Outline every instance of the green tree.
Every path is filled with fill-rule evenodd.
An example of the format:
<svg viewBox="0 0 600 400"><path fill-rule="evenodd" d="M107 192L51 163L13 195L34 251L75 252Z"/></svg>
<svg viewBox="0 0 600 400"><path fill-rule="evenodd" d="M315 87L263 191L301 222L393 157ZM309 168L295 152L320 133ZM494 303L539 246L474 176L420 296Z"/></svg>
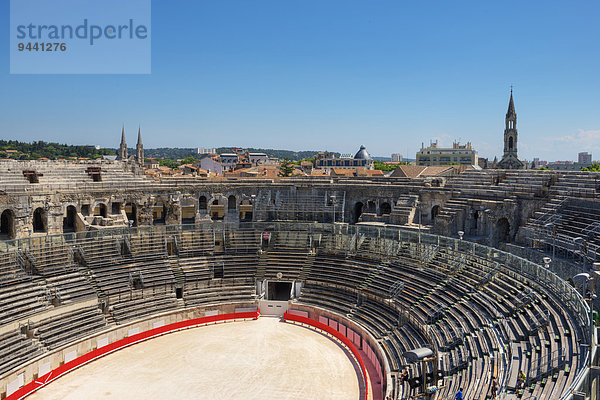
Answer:
<svg viewBox="0 0 600 400"><path fill-rule="evenodd" d="M290 161L290 159L286 157L281 163L280 163L278 176L283 177L291 177L294 171L294 165L292 161Z"/></svg>
<svg viewBox="0 0 600 400"><path fill-rule="evenodd" d="M392 171L396 169L399 165L409 165L409 163L405 162L401 162L394 164L385 164L384 162L376 161L375 159L374 164L374 169L379 170L386 172Z"/></svg>
<svg viewBox="0 0 600 400"><path fill-rule="evenodd" d="M593 164L586 168L587 167L582 167L581 170L583 171L596 172L600 172L600 164L596 163L593 163Z"/></svg>

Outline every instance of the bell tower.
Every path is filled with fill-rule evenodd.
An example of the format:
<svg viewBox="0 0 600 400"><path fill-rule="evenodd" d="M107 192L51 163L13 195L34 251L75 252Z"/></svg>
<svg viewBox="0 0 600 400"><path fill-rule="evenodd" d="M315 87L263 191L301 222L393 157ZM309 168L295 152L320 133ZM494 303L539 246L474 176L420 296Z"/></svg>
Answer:
<svg viewBox="0 0 600 400"><path fill-rule="evenodd" d="M511 87L510 99L507 112L505 118L504 143L504 150L502 159L498 164L498 168L505 169L520 169L524 167L523 163L518 158L517 146L518 134L516 126L517 122L517 117L514 105L512 86Z"/></svg>

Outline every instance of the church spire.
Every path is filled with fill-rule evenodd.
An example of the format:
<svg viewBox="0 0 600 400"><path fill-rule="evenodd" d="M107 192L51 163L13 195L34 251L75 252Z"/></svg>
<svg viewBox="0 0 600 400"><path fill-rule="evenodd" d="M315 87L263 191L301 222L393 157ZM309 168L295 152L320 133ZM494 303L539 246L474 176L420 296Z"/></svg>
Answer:
<svg viewBox="0 0 600 400"><path fill-rule="evenodd" d="M128 156L127 151L127 146L125 138L124 126L123 124L122 132L122 136L119 151L118 157L117 159L121 160L126 161Z"/></svg>
<svg viewBox="0 0 600 400"><path fill-rule="evenodd" d="M513 89L511 84L511 90L509 103L507 113L507 117L509 116L516 115L513 98Z"/></svg>
<svg viewBox="0 0 600 400"><path fill-rule="evenodd" d="M136 160L139 165L143 165L144 163L144 151L141 136L141 127L138 127L138 136L136 148Z"/></svg>

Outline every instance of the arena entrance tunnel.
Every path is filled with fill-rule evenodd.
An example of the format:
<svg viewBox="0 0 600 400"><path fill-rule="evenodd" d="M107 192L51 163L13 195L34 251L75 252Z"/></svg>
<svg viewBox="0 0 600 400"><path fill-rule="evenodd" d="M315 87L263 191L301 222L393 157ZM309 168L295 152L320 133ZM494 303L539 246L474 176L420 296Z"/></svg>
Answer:
<svg viewBox="0 0 600 400"><path fill-rule="evenodd" d="M292 290L293 282L269 281L267 283L267 289L266 298L267 300L286 301L290 300L292 295Z"/></svg>

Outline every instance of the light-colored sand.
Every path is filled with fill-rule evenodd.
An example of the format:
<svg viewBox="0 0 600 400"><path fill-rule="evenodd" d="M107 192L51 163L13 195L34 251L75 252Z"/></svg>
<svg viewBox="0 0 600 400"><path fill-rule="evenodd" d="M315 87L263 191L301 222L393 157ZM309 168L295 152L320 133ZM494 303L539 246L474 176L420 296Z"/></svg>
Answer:
<svg viewBox="0 0 600 400"><path fill-rule="evenodd" d="M324 336L305 328L281 322L276 318L261 317L256 321L236 322L201 327L167 335L138 344L101 358L58 379L28 398L32 400L135 399L277 400L308 399L346 400L359 398L358 378L354 366L342 348Z"/></svg>

